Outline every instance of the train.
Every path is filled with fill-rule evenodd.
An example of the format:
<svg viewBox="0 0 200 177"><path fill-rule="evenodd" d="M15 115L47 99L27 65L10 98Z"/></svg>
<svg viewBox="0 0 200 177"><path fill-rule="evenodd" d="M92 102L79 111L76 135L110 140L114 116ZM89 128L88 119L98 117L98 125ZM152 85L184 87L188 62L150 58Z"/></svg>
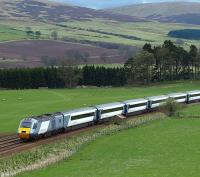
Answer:
<svg viewBox="0 0 200 177"><path fill-rule="evenodd" d="M176 93L172 93L165 95L153 96L151 97L135 99L99 105L95 105L95 106L77 109L64 112L59 112L51 114L46 114L38 116L32 116L21 120L18 130L18 137L23 141L35 140L41 138L48 136L51 136L58 133L73 130L80 128L97 124L107 121L116 116L122 116L126 117L130 115L138 114L158 109L162 105L170 98L179 103L189 103L196 102L200 101L200 90L196 90L192 91Z"/></svg>

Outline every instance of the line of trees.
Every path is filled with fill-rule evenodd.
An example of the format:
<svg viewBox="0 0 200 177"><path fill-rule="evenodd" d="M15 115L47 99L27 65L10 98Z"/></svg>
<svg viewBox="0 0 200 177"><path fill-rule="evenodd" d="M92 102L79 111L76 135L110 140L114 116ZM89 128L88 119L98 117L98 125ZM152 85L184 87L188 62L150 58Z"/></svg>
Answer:
<svg viewBox="0 0 200 177"><path fill-rule="evenodd" d="M195 45L191 45L189 50L186 50L182 47L175 45L172 41L168 40L160 46L153 47L150 43L144 45L142 50L139 54L134 57L130 58L125 64L125 70L127 74L127 80L129 84L138 83L142 83L157 82L169 80L192 79L200 79L200 52Z"/></svg>
<svg viewBox="0 0 200 177"><path fill-rule="evenodd" d="M168 33L168 36L177 38L188 39L199 40L200 38L200 30L198 29L184 29L180 30L173 30Z"/></svg>
<svg viewBox="0 0 200 177"><path fill-rule="evenodd" d="M71 66L53 67L43 68L9 69L0 70L0 88L15 89L32 89L30 88L36 89L44 87L53 88L73 88L79 85L103 86L121 86L126 84L125 73L124 68L110 68L102 67L86 66L82 68Z"/></svg>
<svg viewBox="0 0 200 177"><path fill-rule="evenodd" d="M41 37L42 33L40 31L36 31L34 32L30 27L26 27L26 32L27 36L31 37L29 38L34 38L39 39Z"/></svg>
<svg viewBox="0 0 200 177"><path fill-rule="evenodd" d="M126 76L124 68L107 68L103 66L99 67L100 66L94 67L96 66L84 66L82 70L82 77L81 84L83 85L100 86L122 86L126 84Z"/></svg>
<svg viewBox="0 0 200 177"><path fill-rule="evenodd" d="M163 45L154 47L149 43L144 45L142 50L134 57L129 58L124 65L124 67L116 68L112 68L101 66L85 66L81 68L69 63L59 67L37 68L29 69L31 68L19 69L6 69L0 70L0 88L19 89L24 89L44 87L53 88L71 88L75 87L79 85L102 86L121 86L135 84L148 84L152 82L157 82L169 80L192 79L200 79L200 52L195 45L191 45L189 50L185 50L185 49L181 47L176 45L171 41L165 41Z"/></svg>

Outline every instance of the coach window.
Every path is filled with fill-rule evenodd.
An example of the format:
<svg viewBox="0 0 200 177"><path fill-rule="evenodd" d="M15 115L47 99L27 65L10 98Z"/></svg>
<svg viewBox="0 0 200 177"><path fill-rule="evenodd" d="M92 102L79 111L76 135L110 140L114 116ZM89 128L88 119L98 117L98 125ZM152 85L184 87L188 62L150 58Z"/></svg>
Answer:
<svg viewBox="0 0 200 177"><path fill-rule="evenodd" d="M165 102L167 99L161 99L163 100L159 100L153 101L153 104Z"/></svg>
<svg viewBox="0 0 200 177"><path fill-rule="evenodd" d="M76 120L85 118L90 117L96 116L95 115L93 111L92 113L88 113L75 116L73 116L72 115L71 120Z"/></svg>
<svg viewBox="0 0 200 177"><path fill-rule="evenodd" d="M122 111L123 109L123 107L120 107L111 109L104 110L103 109L102 114L114 112L118 111Z"/></svg>
<svg viewBox="0 0 200 177"><path fill-rule="evenodd" d="M185 99L187 97L185 96L181 96L179 97L175 98L177 99Z"/></svg>
<svg viewBox="0 0 200 177"><path fill-rule="evenodd" d="M194 94L192 95L189 96L192 97L200 96L200 94Z"/></svg>
<svg viewBox="0 0 200 177"><path fill-rule="evenodd" d="M133 105L129 105L129 109L132 108L138 107L145 106L147 105L146 101L145 103L138 103Z"/></svg>

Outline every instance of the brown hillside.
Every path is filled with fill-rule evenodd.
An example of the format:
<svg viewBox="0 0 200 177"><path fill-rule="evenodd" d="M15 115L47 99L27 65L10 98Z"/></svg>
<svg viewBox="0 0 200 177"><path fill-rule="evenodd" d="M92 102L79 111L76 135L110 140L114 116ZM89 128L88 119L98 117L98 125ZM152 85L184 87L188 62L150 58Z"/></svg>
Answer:
<svg viewBox="0 0 200 177"><path fill-rule="evenodd" d="M44 40L38 40L40 41L32 40L27 41L21 41L1 43L0 46L0 68L15 67L31 67L44 66L48 63L45 58L47 58L54 62L57 61L67 61L65 62L72 61L76 64L83 64L88 63L86 64L107 63L121 63L125 61L125 58L119 54L117 50L106 49L101 47L97 47L89 45L75 43Z"/></svg>
<svg viewBox="0 0 200 177"><path fill-rule="evenodd" d="M44 0L45 1L39 0L0 0L0 19L7 20L5 19L26 20L32 20L50 22L54 23L65 22L71 20L88 20L97 18L102 19L118 21L133 22L145 21L143 19L137 18L132 16L120 14L114 14L114 13L101 10L96 10L88 8L81 7L61 4L59 3L54 3Z"/></svg>
<svg viewBox="0 0 200 177"><path fill-rule="evenodd" d="M165 3L151 3L135 5L130 6L126 6L118 8L110 9L109 11L122 14L134 16L140 18L145 18L148 20L157 20L163 22L172 22L181 23L196 24L200 25L200 3L190 2L167 2Z"/></svg>

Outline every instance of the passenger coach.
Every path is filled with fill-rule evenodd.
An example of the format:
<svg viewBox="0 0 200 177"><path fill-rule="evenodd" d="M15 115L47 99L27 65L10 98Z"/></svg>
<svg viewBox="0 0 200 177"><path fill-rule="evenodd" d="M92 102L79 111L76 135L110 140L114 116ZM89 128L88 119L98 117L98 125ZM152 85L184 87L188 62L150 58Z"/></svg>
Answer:
<svg viewBox="0 0 200 177"><path fill-rule="evenodd" d="M166 100L170 97L165 95L159 95L161 96L157 96L149 97L147 98L149 102L148 103L148 109L151 109L156 108L162 105L168 101Z"/></svg>
<svg viewBox="0 0 200 177"><path fill-rule="evenodd" d="M124 106L126 106L122 103L120 102L116 102L114 103L110 103L106 104L98 105L95 106L97 110L97 116L99 121L103 120L104 119L113 117L117 115L122 115L124 111Z"/></svg>
<svg viewBox="0 0 200 177"><path fill-rule="evenodd" d="M191 91L187 92L188 97L187 100L188 102L192 102L199 101L200 99L200 90L194 90L196 91Z"/></svg>
<svg viewBox="0 0 200 177"><path fill-rule="evenodd" d="M125 115L137 113L144 111L146 111L148 107L148 100L146 99L135 99L131 100L128 100L123 102L125 105L124 113Z"/></svg>
<svg viewBox="0 0 200 177"><path fill-rule="evenodd" d="M187 94L185 93L172 93L168 95L170 99L171 98L174 99L176 102L181 103L186 103L187 101Z"/></svg>
<svg viewBox="0 0 200 177"><path fill-rule="evenodd" d="M97 117L96 116L96 109L93 107L86 107L88 108L77 109L66 112L63 112L64 120L64 127L65 129L69 129L71 127L76 126L74 127L80 126L80 127L86 124L91 124L96 121Z"/></svg>

